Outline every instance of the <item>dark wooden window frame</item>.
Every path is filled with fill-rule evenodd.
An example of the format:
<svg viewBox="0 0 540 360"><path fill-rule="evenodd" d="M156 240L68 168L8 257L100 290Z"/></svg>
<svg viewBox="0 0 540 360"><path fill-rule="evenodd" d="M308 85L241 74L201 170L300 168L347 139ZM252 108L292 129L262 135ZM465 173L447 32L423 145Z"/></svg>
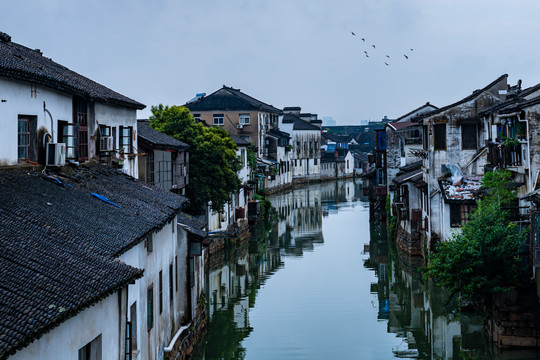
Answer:
<svg viewBox="0 0 540 360"><path fill-rule="evenodd" d="M75 96L73 99L73 123L77 124L77 157L79 161L84 161L88 160L89 153L88 148L88 108L87 101L80 97Z"/></svg>
<svg viewBox="0 0 540 360"><path fill-rule="evenodd" d="M131 126L126 127L122 126L120 126L119 133L119 138L120 148L121 152L123 150L124 154L133 154L133 127ZM124 132L124 130L127 130L127 136Z"/></svg>
<svg viewBox="0 0 540 360"><path fill-rule="evenodd" d="M163 310L163 272L161 271L159 271L159 281L158 285L159 289L159 295L158 293L159 299L159 314L161 314Z"/></svg>
<svg viewBox="0 0 540 360"><path fill-rule="evenodd" d="M478 146L478 126L474 122L469 124L462 124L461 128L462 150L476 150Z"/></svg>
<svg viewBox="0 0 540 360"><path fill-rule="evenodd" d="M437 124L433 125L434 149L435 151L440 150L446 150L447 146L447 144L446 123L441 123Z"/></svg>
<svg viewBox="0 0 540 360"><path fill-rule="evenodd" d="M147 328L149 332L153 327L153 284L151 284L147 289Z"/></svg>

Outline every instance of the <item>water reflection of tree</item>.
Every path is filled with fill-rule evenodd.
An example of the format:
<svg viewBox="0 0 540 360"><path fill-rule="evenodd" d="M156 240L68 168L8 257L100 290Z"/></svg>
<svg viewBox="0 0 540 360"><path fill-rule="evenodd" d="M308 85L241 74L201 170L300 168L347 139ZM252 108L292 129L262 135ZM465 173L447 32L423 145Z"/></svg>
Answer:
<svg viewBox="0 0 540 360"><path fill-rule="evenodd" d="M442 292L437 289L425 284L421 276L416 269L418 263L410 258L402 255L397 251L394 244L388 242L385 224L371 223L370 229L369 258L365 260L364 266L374 271L378 279L377 283L371 284L371 292L377 294L379 306L378 318L388 322L388 333L394 333L404 341L393 350L396 357L412 357L420 359L486 358L491 358L489 347L483 335L482 317L475 314L456 313L454 304L448 300Z"/></svg>

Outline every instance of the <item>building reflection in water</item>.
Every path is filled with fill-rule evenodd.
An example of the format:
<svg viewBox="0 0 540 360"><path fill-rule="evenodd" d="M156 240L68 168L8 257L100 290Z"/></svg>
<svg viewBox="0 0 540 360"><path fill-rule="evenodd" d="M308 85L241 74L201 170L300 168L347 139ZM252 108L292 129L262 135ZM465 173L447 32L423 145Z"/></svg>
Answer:
<svg viewBox="0 0 540 360"><path fill-rule="evenodd" d="M277 218L267 224L260 224L252 233L251 239L238 249L226 249L224 253L210 259L207 274L206 289L210 322L207 335L194 359L245 359L246 351L242 346L243 342L253 331L249 320L250 309L255 306L259 289L265 284L266 280L283 267L287 257L301 257L306 252L316 251L324 242L322 228L323 217L354 206L367 206L367 199L361 196L362 192L361 185L353 181L342 181L325 183L303 187L290 192L268 197L277 211ZM388 332L402 339L401 344L392 349L395 358L438 359L533 359L538 357L536 350L505 351L492 347L484 337L482 315L456 312L438 290L425 285L416 268L418 264L410 259L399 257L394 247L388 244L386 224L370 223L370 241L364 249L370 253L364 264L365 268L375 272L377 280L368 291L375 295L373 305L378 308L377 321L386 322Z"/></svg>
<svg viewBox="0 0 540 360"><path fill-rule="evenodd" d="M252 332L249 321L249 309L254 306L258 291L265 281L283 266L283 257L301 257L304 252L313 250L324 242L322 232L323 201L328 201L332 196L332 188L312 185L289 192L268 197L277 213L277 218L267 224L261 224L253 230L250 241L243 248L226 251L221 259L209 259L210 266L207 272L207 294L210 325L204 342L194 359L242 359L246 354L240 343ZM354 194L354 187L349 187L339 190L345 194Z"/></svg>
<svg viewBox="0 0 540 360"><path fill-rule="evenodd" d="M379 282L371 284L371 292L377 295L379 308L378 317L379 321L387 321L389 333L393 333L404 340L392 351L396 358L439 359L536 359L539 353L535 350L503 350L491 344L485 336L482 314L460 312L456 311L456 303L450 300L437 288L425 284L417 269L420 264L414 259L399 255L394 246L388 244L386 224L371 222L370 229L369 257L363 265L375 272Z"/></svg>

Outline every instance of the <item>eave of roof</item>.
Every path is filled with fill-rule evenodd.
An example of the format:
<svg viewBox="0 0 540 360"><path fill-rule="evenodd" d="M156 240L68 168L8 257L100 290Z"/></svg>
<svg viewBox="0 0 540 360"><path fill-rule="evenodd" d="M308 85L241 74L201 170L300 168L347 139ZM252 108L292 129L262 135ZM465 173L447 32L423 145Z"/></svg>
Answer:
<svg viewBox="0 0 540 360"><path fill-rule="evenodd" d="M432 107L436 108L434 110L438 109L437 107L427 102L427 103L414 110L413 110L408 113L404 115L403 115L395 120L390 122L390 123L397 122L423 109L428 107Z"/></svg>
<svg viewBox="0 0 540 360"><path fill-rule="evenodd" d="M144 120L140 119L142 120L137 120L137 136L141 139L146 142L150 145L157 148L166 149L171 149L184 150L190 147L189 145L175 138L154 129L150 127L150 123L149 120Z"/></svg>
<svg viewBox="0 0 540 360"><path fill-rule="evenodd" d="M504 74L483 88L479 90L475 91L470 95L452 104L443 107L433 111L426 114L423 118L432 116L443 112L454 107L470 101L478 97L483 93L504 79L505 79L509 76L506 74Z"/></svg>
<svg viewBox="0 0 540 360"><path fill-rule="evenodd" d="M22 45L13 42L4 33L0 33L3 40L0 40L0 76L11 79L33 83L74 95L81 96L89 100L107 104L111 104L134 109L143 109L147 106L114 91L55 62L48 58L44 57L40 51L30 49Z"/></svg>
<svg viewBox="0 0 540 360"><path fill-rule="evenodd" d="M251 110L258 111L263 111L276 114L282 114L282 110L281 110L252 97L244 93L237 89L223 85L223 87L206 96L204 96L193 102L187 103L183 105L192 111L247 111Z"/></svg>

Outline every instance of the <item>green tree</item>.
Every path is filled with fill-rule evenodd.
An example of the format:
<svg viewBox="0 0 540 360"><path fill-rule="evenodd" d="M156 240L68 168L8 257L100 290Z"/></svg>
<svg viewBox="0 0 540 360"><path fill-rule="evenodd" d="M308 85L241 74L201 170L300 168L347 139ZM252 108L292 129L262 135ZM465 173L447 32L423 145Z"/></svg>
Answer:
<svg viewBox="0 0 540 360"><path fill-rule="evenodd" d="M165 106L161 105L151 107L152 114L150 126L190 145L189 182L187 189L187 196L190 200L190 212L197 214L203 214L206 205L210 202L213 210L220 211L230 198L230 194L237 191L241 184L236 172L241 168L241 162L236 153L237 147L231 137L224 129L216 127L208 127L195 122L188 109L182 106Z"/></svg>
<svg viewBox="0 0 540 360"><path fill-rule="evenodd" d="M509 291L523 283L526 278L526 270L522 246L526 239L526 232L520 232L516 224L509 221L508 213L503 210L503 206L510 204L515 198L516 191L506 186L512 175L507 170L487 173L483 180L483 187L487 189L487 195L479 201L477 210L471 215L471 220L462 227L462 231L454 235L450 241L439 243L434 251L429 256L429 265L423 269L425 274L434 280L436 285L446 288L452 295L457 294L467 301L489 303L493 294Z"/></svg>

